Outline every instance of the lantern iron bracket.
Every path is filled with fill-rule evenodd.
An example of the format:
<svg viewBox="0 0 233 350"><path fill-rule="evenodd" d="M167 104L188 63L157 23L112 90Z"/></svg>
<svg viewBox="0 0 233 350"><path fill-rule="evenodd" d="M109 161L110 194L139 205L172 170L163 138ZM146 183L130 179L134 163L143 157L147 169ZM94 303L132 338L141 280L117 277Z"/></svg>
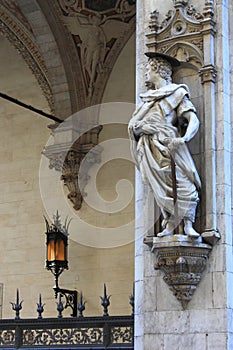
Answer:
<svg viewBox="0 0 233 350"><path fill-rule="evenodd" d="M55 278L55 284L53 288L56 300L58 296L60 293L60 298L65 297L65 302L64 309L68 308L69 306L72 310L72 312L71 316L73 317L77 317L77 310L78 296L78 292L75 290L70 290L62 288L59 287L58 283L58 279L61 274L64 270L65 269L61 267L59 268L56 267L53 269L50 268L50 270L53 274Z"/></svg>
<svg viewBox="0 0 233 350"><path fill-rule="evenodd" d="M54 291L56 300L60 292L61 299L64 295L65 299L65 303L64 308L65 309L69 307L72 309L72 313L71 316L73 317L77 317L77 310L78 304L77 306L78 292L75 290L71 290L65 289L58 287L55 286L53 287Z"/></svg>

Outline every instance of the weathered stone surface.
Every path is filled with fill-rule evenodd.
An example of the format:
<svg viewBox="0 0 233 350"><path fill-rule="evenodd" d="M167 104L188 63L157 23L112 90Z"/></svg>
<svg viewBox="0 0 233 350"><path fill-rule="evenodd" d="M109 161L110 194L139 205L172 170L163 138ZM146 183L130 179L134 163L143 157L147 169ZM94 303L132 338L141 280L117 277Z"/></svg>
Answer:
<svg viewBox="0 0 233 350"><path fill-rule="evenodd" d="M228 44L233 42L233 27L228 15L232 14L233 3L217 2L200 0L195 2L189 3L197 8L197 12L201 12L204 6L204 39L202 44L199 40L198 44L204 55L202 65L206 67L202 75L202 86L195 85L195 81L200 83L200 77L193 78L189 71L189 77L182 76L182 82L189 82L194 102L200 110L201 119L200 138L195 140L196 144L191 149L202 178L201 214L200 224L203 242L213 246L206 269L203 273L203 278L198 287L193 298L189 303L186 310L182 311L181 321L178 317L181 307L177 300L171 301L171 293L160 277L163 277L159 269L156 280L151 279L151 289L155 283L157 291L156 307L152 300L151 312L145 315L145 329L144 342L137 349L147 349L144 344L151 345L147 348L155 350L188 349L192 350L201 349L229 349L233 348L232 335L232 314L228 314L232 307L232 255L232 219L231 215L232 189L232 170L229 152L232 148L231 144L232 132L229 121L232 117L232 95L233 79L228 68L233 66L233 46ZM144 90L143 83L143 52L145 52L145 41L142 28L148 32L149 12L157 9L164 12L158 16L158 22L162 23L166 13L169 9L173 10L174 3L167 1L162 10L157 1L145 1L139 4L138 9L140 13L138 25L138 33L140 37L137 56L138 91L137 96ZM171 310L174 311L177 329L175 329ZM214 23L212 19L217 22L218 30L215 35ZM145 269L151 269L147 265L148 260L145 255ZM151 50L156 37L151 37ZM176 5L183 4L187 1L176 1ZM163 326L166 321L171 327ZM218 76L214 76L216 67ZM187 322L183 324L183 316ZM168 34L166 42L170 41ZM172 52L176 52L177 45ZM169 50L168 45L164 50ZM177 41L181 40L178 35ZM164 321L162 316L164 312Z"/></svg>
<svg viewBox="0 0 233 350"><path fill-rule="evenodd" d="M169 335L165 335L164 338L164 350L167 349L182 350L193 349L191 350L200 349L205 349L206 345L206 335L204 334L189 334L185 333L187 334L183 334L175 335L177 334Z"/></svg>

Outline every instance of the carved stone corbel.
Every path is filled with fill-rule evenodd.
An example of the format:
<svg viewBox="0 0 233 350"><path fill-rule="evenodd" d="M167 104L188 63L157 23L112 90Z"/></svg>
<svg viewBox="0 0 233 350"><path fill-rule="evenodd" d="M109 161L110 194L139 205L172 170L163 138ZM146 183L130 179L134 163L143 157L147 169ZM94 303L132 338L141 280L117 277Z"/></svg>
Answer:
<svg viewBox="0 0 233 350"><path fill-rule="evenodd" d="M99 134L102 129L102 126L98 126L93 128L78 138L74 143L70 142L64 142L56 143L56 140L53 145L47 146L42 153L49 159L49 168L61 172L61 179L63 181L69 192L67 196L72 203L75 210L80 210L82 205L83 199L86 194L84 190L90 177L89 178L88 171L93 164L100 162L101 147L95 147L98 143ZM86 156L85 165L80 172L80 167L81 163ZM72 130L63 130L68 133ZM54 125L50 127L54 130Z"/></svg>
<svg viewBox="0 0 233 350"><path fill-rule="evenodd" d="M152 251L156 256L156 262L155 269L160 269L164 274L164 280L184 309L186 308L188 303L191 299L202 277L202 274L206 267L209 254L212 248L210 245L201 243L201 238L194 241L186 236L180 235L174 235L163 239L155 237L153 239Z"/></svg>

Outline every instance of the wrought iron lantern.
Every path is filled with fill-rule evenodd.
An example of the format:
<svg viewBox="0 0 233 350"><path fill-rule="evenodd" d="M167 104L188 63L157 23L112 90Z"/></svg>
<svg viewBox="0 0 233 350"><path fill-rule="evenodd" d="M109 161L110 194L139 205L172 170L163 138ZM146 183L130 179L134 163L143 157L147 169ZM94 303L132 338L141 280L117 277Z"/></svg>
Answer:
<svg viewBox="0 0 233 350"><path fill-rule="evenodd" d="M64 308L71 307L72 311L71 316L77 317L77 300L78 294L76 290L72 290L64 289L59 287L58 282L59 277L64 270L68 268L68 229L70 222L67 217L63 226L58 212L53 217L54 221L50 226L47 219L45 217L46 227L46 237L47 235L46 246L47 250L46 253L46 268L51 271L54 276L55 280L55 284L53 288L55 293L55 298L57 298L58 294L65 297L66 301Z"/></svg>
<svg viewBox="0 0 233 350"><path fill-rule="evenodd" d="M46 230L47 240L47 251L46 268L52 272L56 278L56 284L58 283L57 279L60 274L65 270L63 269L68 269L67 253L68 239L68 235L65 225L62 229L61 225L60 220L58 212L54 218L54 222L50 227L46 219L47 232Z"/></svg>

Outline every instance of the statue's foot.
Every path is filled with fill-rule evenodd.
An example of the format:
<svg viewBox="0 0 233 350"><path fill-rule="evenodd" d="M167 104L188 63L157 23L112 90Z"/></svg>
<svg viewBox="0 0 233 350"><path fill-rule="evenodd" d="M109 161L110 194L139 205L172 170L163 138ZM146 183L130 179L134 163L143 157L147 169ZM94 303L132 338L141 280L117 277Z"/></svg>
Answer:
<svg viewBox="0 0 233 350"><path fill-rule="evenodd" d="M186 235L192 238L197 238L201 235L195 231L193 227L184 227L184 231Z"/></svg>
<svg viewBox="0 0 233 350"><path fill-rule="evenodd" d="M157 234L157 237L161 237L173 235L174 233L174 231L172 230L168 230L170 229L165 228L163 231Z"/></svg>

